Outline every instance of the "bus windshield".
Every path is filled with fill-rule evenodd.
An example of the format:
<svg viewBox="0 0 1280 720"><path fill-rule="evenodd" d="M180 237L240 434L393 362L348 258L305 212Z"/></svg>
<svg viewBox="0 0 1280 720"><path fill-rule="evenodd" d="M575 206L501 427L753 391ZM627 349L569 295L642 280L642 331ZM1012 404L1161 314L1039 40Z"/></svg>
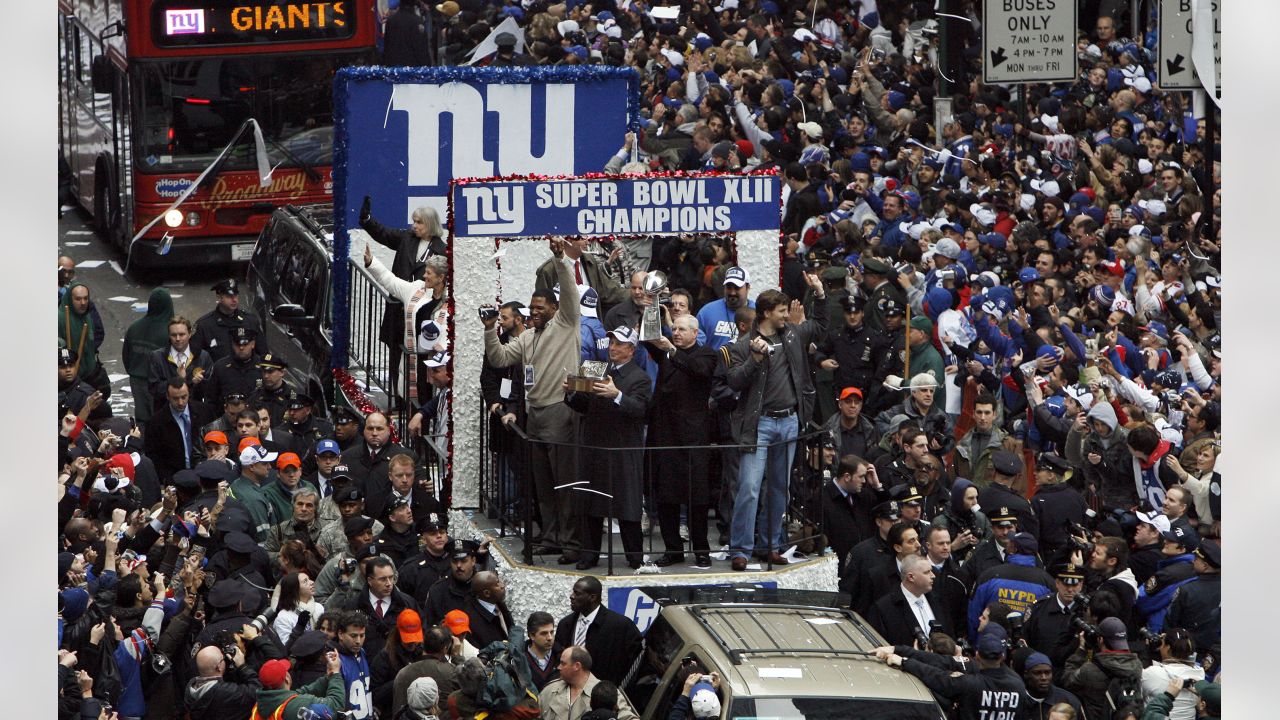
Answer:
<svg viewBox="0 0 1280 720"><path fill-rule="evenodd" d="M332 162L332 81L338 67L362 63L364 52L301 56L228 56L195 58L176 61L137 63L139 77L138 170L154 173L199 172L212 163L248 118L255 118L262 129L272 167L327 166ZM220 168L224 170L255 169L253 133L245 131Z"/></svg>

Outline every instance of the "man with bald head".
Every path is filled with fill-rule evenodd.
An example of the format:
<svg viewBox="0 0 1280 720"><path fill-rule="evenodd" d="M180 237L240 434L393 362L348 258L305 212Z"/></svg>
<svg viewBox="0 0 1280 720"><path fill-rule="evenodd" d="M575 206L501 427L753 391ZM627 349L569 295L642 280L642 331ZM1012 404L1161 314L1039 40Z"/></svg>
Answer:
<svg viewBox="0 0 1280 720"><path fill-rule="evenodd" d="M477 649L482 649L492 642L508 640L513 618L505 603L507 588L497 573L493 571L479 571L473 577L471 583L471 593L463 609L469 617L472 643Z"/></svg>
<svg viewBox="0 0 1280 720"><path fill-rule="evenodd" d="M249 717L261 685L253 667L246 664L243 650L237 645L234 655L230 659L231 667L228 673L228 660L218 645L210 645L201 649L196 655L195 660L198 676L191 679L185 690L185 703L191 720L241 720Z"/></svg>

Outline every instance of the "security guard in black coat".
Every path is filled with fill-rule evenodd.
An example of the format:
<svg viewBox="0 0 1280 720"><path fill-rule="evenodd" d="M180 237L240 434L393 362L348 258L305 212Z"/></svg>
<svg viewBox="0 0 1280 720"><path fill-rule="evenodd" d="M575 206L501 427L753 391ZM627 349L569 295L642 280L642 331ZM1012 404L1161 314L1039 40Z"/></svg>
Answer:
<svg viewBox="0 0 1280 720"><path fill-rule="evenodd" d="M1083 525L1086 520L1087 504L1080 492L1066 481L1072 471L1069 462L1055 453L1042 453L1036 461L1036 474L1037 490L1030 502L1037 524L1036 533L1041 547L1041 556L1048 563L1054 563L1070 554L1069 533L1070 524Z"/></svg>
<svg viewBox="0 0 1280 720"><path fill-rule="evenodd" d="M1018 706L1026 684L1003 661L1007 648L1007 641L996 633L988 632L981 635L977 644L977 673L969 674L949 672L915 658L921 652L913 650L905 657L893 652L894 648L880 648L877 652L890 667L897 667L921 679L929 689L946 700L956 703L956 720L1011 720L1017 716Z"/></svg>
<svg viewBox="0 0 1280 720"><path fill-rule="evenodd" d="M211 644L217 633L223 630L230 630L239 634L245 625L254 619L242 611L242 603L247 598L252 605L257 602L256 591L240 580L218 580L208 592L205 603L214 610L211 614L213 618L198 635L195 645L201 647Z"/></svg>
<svg viewBox="0 0 1280 720"><path fill-rule="evenodd" d="M1219 545L1211 540L1204 540L1194 553L1193 566L1199 576L1179 587L1175 592L1165 619L1165 627L1184 627L1192 634L1196 647L1207 650L1221 642L1221 553Z"/></svg>
<svg viewBox="0 0 1280 720"><path fill-rule="evenodd" d="M1018 520L1007 506L988 509L992 530L992 534L980 542L961 566L961 575L968 588L974 588L977 580L987 569L1006 563L1005 543L1009 535L1018 531Z"/></svg>
<svg viewBox="0 0 1280 720"><path fill-rule="evenodd" d="M900 520L899 506L896 501L890 500L876 506L872 511L878 533L857 544L850 552L842 573L839 588L843 592L848 592L852 595L851 608L864 616L876 599L875 587L884 577L897 577L895 552L886 539L890 528Z"/></svg>
<svg viewBox="0 0 1280 720"><path fill-rule="evenodd" d="M207 397L225 398L229 395L238 394L247 397L256 389L261 377L261 372L256 363L257 332L248 328L236 328L231 334L229 342L234 348L231 354L215 361L205 382L205 393Z"/></svg>
<svg viewBox="0 0 1280 720"><path fill-rule="evenodd" d="M892 358L892 347L885 333L870 329L864 322L866 301L864 297L848 295L840 300L844 315L844 326L837 331L829 333L818 349L816 356L819 366L823 366L829 360L834 361L832 386L838 392L848 387L857 387L865 397L871 397L879 393L882 379L890 372L890 362Z"/></svg>
<svg viewBox="0 0 1280 720"><path fill-rule="evenodd" d="M402 508L411 506L411 500L406 497L390 500L385 511L383 531L372 540L379 547L379 552L392 560L398 567L410 556L416 553L418 545L418 535L414 528L412 520L406 525L396 528L397 523L391 517Z"/></svg>
<svg viewBox="0 0 1280 720"><path fill-rule="evenodd" d="M979 491L979 506L983 508L1005 507L1009 509L1017 519L1020 531L1030 533L1039 540L1038 533L1040 527L1030 503L1012 488L1013 481L1023 470L1022 458L1015 452L1000 450L992 453L992 483Z"/></svg>
<svg viewBox="0 0 1280 720"><path fill-rule="evenodd" d="M261 378L256 387L249 397L250 406L260 403L267 408L272 428L284 421L285 411L289 404L293 391L283 379L283 372L289 367L286 360L270 353L263 354L255 366L261 373ZM269 382L276 382L275 387L268 387ZM275 373L282 373L279 377L275 377Z"/></svg>
<svg viewBox="0 0 1280 720"><path fill-rule="evenodd" d="M471 594L471 581L475 573L483 569L479 555L480 545L473 540L463 540L451 539L446 547L446 554L450 559L451 566L449 574L438 581L428 590L426 603L421 607L423 622L432 625L440 624L448 612L457 609L464 609ZM469 572L465 570L468 558L474 558L475 562Z"/></svg>
<svg viewBox="0 0 1280 720"><path fill-rule="evenodd" d="M356 446L362 441L363 419L357 411L345 405L340 404L331 408L331 415L333 419L334 429L333 439L338 443L340 450L344 453Z"/></svg>
<svg viewBox="0 0 1280 720"><path fill-rule="evenodd" d="M314 400L305 393L291 390L286 403L286 420L273 428L273 438L286 451L296 453L301 459L304 473L316 472L315 447L321 440L334 437L334 424L323 418L314 417Z"/></svg>
<svg viewBox="0 0 1280 720"><path fill-rule="evenodd" d="M254 336L259 338L256 352L263 353L269 352L258 318L253 314L244 312L239 309L239 291L237 282L233 279L226 279L211 288L218 296L216 308L197 320L194 333L190 342L191 352L198 357L201 349L207 351L215 363L230 355L232 342L236 329L245 328L253 331Z"/></svg>
<svg viewBox="0 0 1280 720"><path fill-rule="evenodd" d="M1072 628L1072 619L1084 609L1075 599L1084 584L1084 567L1068 562L1052 566L1051 573L1055 579L1055 593L1035 603L1023 630L1023 636L1029 646L1049 657L1054 668L1055 682L1059 681L1067 659L1079 647L1078 632Z"/></svg>

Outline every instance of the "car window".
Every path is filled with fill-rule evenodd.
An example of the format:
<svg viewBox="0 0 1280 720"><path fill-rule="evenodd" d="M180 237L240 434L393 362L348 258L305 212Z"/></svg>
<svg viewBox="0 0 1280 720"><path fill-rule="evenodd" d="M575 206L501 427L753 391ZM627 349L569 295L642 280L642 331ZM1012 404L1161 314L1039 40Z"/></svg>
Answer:
<svg viewBox="0 0 1280 720"><path fill-rule="evenodd" d="M284 272L289 260L291 248L297 245L295 232L289 222L278 222L277 231L274 235L275 240L274 245L270 250L270 256L271 260L270 267L271 278L278 284L283 277Z"/></svg>
<svg viewBox="0 0 1280 720"><path fill-rule="evenodd" d="M306 241L298 241L292 246L281 275L281 294L284 301L300 305L307 310L309 315L318 315L321 310L322 290L321 286L323 274L319 265L320 259L319 253Z"/></svg>
<svg viewBox="0 0 1280 720"><path fill-rule="evenodd" d="M716 668L709 662L705 653L698 647L683 655L673 673L668 673L667 685L661 690L662 694L654 717L661 718L667 718L676 700L682 693L686 680L690 674L706 675Z"/></svg>

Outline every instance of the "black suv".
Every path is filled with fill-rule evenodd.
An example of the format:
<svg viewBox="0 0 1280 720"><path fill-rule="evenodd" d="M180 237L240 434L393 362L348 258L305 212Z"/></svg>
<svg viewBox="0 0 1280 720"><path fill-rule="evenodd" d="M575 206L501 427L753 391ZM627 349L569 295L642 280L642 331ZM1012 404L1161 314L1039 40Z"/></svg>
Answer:
<svg viewBox="0 0 1280 720"><path fill-rule="evenodd" d="M292 387L305 390L315 401L315 414L326 417L335 399L330 362L332 346L331 295L332 237L333 211L331 205L286 206L275 210L258 238L248 265L246 278L251 306L245 310L257 314L273 352L288 362L287 381Z"/></svg>

